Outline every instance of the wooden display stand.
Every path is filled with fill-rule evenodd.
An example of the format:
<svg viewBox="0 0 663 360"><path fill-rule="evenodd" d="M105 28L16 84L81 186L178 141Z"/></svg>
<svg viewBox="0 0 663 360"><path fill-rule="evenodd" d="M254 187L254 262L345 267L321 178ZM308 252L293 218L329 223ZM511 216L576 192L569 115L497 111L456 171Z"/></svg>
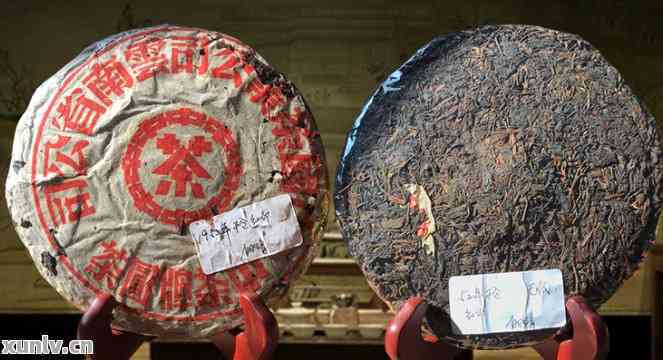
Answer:
<svg viewBox="0 0 663 360"><path fill-rule="evenodd" d="M537 345L533 347L545 360L602 360L606 358L609 347L609 336L607 328L603 323L600 316L590 307L582 297L575 296L568 299L566 303L566 309L571 319L572 329L572 336L568 339L552 339ZM385 350L392 360L400 359L407 360L415 359L426 360L440 359L457 360L467 360L472 358L471 351L457 348L442 341L430 341L422 338L421 329L421 324L428 305L418 296L408 301L389 324L385 338Z"/></svg>
<svg viewBox="0 0 663 360"><path fill-rule="evenodd" d="M235 360L265 360L272 359L278 342L278 324L272 313L259 297L254 294L241 293L240 298L240 305L245 318L245 329L233 335L226 333L221 334L213 338L212 341L226 357ZM87 358L93 360L123 360L128 359L133 355L143 342L151 338L135 334L113 331L110 326L112 311L116 304L112 296L104 294L97 297L90 307L83 315L79 324L78 331L78 339L88 339L94 341L94 354Z"/></svg>

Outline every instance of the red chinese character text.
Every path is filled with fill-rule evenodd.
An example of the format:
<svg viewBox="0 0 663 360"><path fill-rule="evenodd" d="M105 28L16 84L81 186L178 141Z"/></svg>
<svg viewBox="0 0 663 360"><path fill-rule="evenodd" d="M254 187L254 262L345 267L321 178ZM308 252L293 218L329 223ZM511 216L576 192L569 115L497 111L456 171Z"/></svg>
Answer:
<svg viewBox="0 0 663 360"><path fill-rule="evenodd" d="M175 196L182 197L186 195L187 184L191 183L192 192L194 197L203 199L205 195L201 184L195 181L194 177L205 179L211 179L211 176L200 163L196 158L200 157L212 151L212 142L205 140L205 136L195 136L191 138L186 146L182 145L174 133L165 133L161 138L157 139L157 147L163 154L167 156L167 159L154 169L152 173L170 177L159 182L156 192L157 195L169 195L171 184L175 182Z"/></svg>
<svg viewBox="0 0 663 360"><path fill-rule="evenodd" d="M72 170L73 170L73 175L84 175L86 172L86 158L83 150L90 144L87 140L80 140L76 141L67 154L60 150L71 142L71 137L67 136L58 135L54 141L47 142L44 147L44 169L43 176L53 172L59 176L64 176L65 173L60 165L63 165ZM55 161L51 163L50 160L51 150L57 150L55 153Z"/></svg>
<svg viewBox="0 0 663 360"><path fill-rule="evenodd" d="M206 36L196 37L188 36L173 36L171 60L172 73L184 72L193 73L194 67L194 60L198 57L198 61L196 65L198 72L201 75L206 73L209 66L209 38Z"/></svg>
<svg viewBox="0 0 663 360"><path fill-rule="evenodd" d="M198 285L195 291L196 305L198 307L203 307L218 308L228 304L232 304L232 300L230 296L229 287L229 281L217 274L206 275L199 266L196 272L196 279L200 285Z"/></svg>
<svg viewBox="0 0 663 360"><path fill-rule="evenodd" d="M228 79L232 79L234 84L235 88L240 88L243 81L241 74L243 72L248 75L252 74L255 71L251 65L247 64L242 64L239 54L227 48L225 48L213 55L228 59L225 62L218 66L212 69L211 75L216 78Z"/></svg>
<svg viewBox="0 0 663 360"><path fill-rule="evenodd" d="M320 161L319 156L311 154L296 154L292 155L283 155L281 159L282 165L282 171L284 175L284 179L281 185L281 191L293 193L302 193L314 196L318 193L318 187L320 167Z"/></svg>
<svg viewBox="0 0 663 360"><path fill-rule="evenodd" d="M123 282L122 288L120 293L122 297L129 299L145 307L146 309L150 301L155 281L159 272L159 266L143 262L137 258L133 258L130 264Z"/></svg>
<svg viewBox="0 0 663 360"><path fill-rule="evenodd" d="M118 251L116 248L116 240L110 240L112 241L100 243L103 249L101 254L92 256L92 257L84 269L94 279L101 285L105 279L107 289L112 290L115 288L122 269L119 263L127 260L126 253L124 249Z"/></svg>
<svg viewBox="0 0 663 360"><path fill-rule="evenodd" d="M97 63L93 65L90 73L83 81L89 90L107 106L112 104L111 96L120 96L124 94L124 88L130 88L133 84L133 79L121 63L113 56L111 59L103 63Z"/></svg>
<svg viewBox="0 0 663 360"><path fill-rule="evenodd" d="M160 72L168 72L168 60L166 54L162 52L164 45L164 40L161 38L152 37L137 42L130 45L125 51L125 59L136 74L137 81L143 81L154 76Z"/></svg>
<svg viewBox="0 0 663 360"><path fill-rule="evenodd" d="M259 103L270 95L270 91L272 87L271 85L266 85L261 82L257 77L254 77L247 86L247 90L249 94L251 101L255 103ZM249 68L249 74L254 71L252 67Z"/></svg>
<svg viewBox="0 0 663 360"><path fill-rule="evenodd" d="M285 154L296 153L304 149L304 139L310 139L314 137L315 132L311 131L309 127L310 122L306 121L305 118L308 114L307 112L297 108L292 115L281 112L274 116L270 120L277 125L272 131L273 135L280 139L278 147L280 154Z"/></svg>
<svg viewBox="0 0 663 360"><path fill-rule="evenodd" d="M168 311L174 309L183 310L191 306L192 290L192 272L185 269L168 268L162 276L160 282L160 305L162 309Z"/></svg>
<svg viewBox="0 0 663 360"><path fill-rule="evenodd" d="M286 99L279 87L271 87L266 97L261 104L261 114L265 117L269 119L274 115L271 114L279 114L282 108L286 103Z"/></svg>
<svg viewBox="0 0 663 360"><path fill-rule="evenodd" d="M44 187L44 194L50 215L56 227L62 224L70 222L75 222L84 217L94 214L96 210L90 203L90 194L85 191L87 184L83 179L72 179L59 183L49 184Z"/></svg>
<svg viewBox="0 0 663 360"><path fill-rule="evenodd" d="M98 121L99 117L105 113L106 109L103 105L85 96L80 88L76 88L70 95L66 96L64 102L59 104L57 108L57 114L52 121L54 127L61 130L68 130L92 136L94 127Z"/></svg>
<svg viewBox="0 0 663 360"><path fill-rule="evenodd" d="M262 261L256 260L254 262L243 264L236 268L227 272L233 284L239 292L245 291L256 292L262 287L264 280L268 278L269 274Z"/></svg>

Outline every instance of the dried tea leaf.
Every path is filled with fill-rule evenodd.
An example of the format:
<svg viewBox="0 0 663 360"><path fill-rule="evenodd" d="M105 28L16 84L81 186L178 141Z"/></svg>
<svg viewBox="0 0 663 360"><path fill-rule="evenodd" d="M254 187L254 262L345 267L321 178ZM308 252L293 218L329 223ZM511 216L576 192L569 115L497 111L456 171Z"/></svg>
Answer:
<svg viewBox="0 0 663 360"><path fill-rule="evenodd" d="M504 348L538 342L553 334L549 331L513 333L466 337L448 335L448 281L451 276L555 268L562 270L566 295L581 294L594 306L602 304L636 270L652 240L661 205L663 165L654 119L617 72L590 43L574 35L530 25L487 26L438 38L423 47L380 86L366 104L350 132L338 171L335 201L337 214L351 254L356 258L376 293L396 310L411 296L421 296L433 306L426 319L431 331L461 347ZM423 184L430 200L431 216L414 209L403 210L397 201L410 184ZM433 247L425 247L417 233L428 218L434 219ZM371 226L390 223L403 218L403 227ZM385 168L390 175L385 186L375 186L385 182Z"/></svg>

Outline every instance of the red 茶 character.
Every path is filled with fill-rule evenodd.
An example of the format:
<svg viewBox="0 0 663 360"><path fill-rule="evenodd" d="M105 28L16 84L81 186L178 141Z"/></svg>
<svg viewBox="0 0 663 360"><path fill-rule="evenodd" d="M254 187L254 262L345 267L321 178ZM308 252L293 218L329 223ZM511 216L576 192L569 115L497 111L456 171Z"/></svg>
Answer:
<svg viewBox="0 0 663 360"><path fill-rule="evenodd" d="M197 159L207 153L212 152L212 143L203 136L195 136L190 139L186 145L182 145L174 133L165 133L162 137L157 139L157 148L168 158L152 171L153 174L162 175L168 178L159 181L156 191L156 195L168 195L170 192L171 184L175 182L175 196L180 197L186 196L187 184L191 184L192 193L195 198L204 198L205 196L203 188L201 184L195 181L195 178L207 179L211 179L211 176Z"/></svg>
<svg viewBox="0 0 663 360"><path fill-rule="evenodd" d="M57 135L57 138L51 141L45 143L44 152L44 166L43 175L45 176L52 172L60 176L64 176L65 173L60 165L63 165L72 170L74 175L85 175L86 171L86 165L87 161L84 152L85 148L90 144L87 140L81 140L75 141L67 154L61 150L71 142L71 137L67 136ZM55 160L52 164L50 161L51 150L57 150L55 153Z"/></svg>
<svg viewBox="0 0 663 360"><path fill-rule="evenodd" d="M105 113L106 109L103 105L85 96L80 88L76 88L70 95L66 96L65 100L57 106L57 111L56 116L51 120L54 127L60 130L69 130L88 135L92 135L95 126L101 115Z"/></svg>
<svg viewBox="0 0 663 360"><path fill-rule="evenodd" d="M100 284L103 284L105 279L106 288L109 290L113 290L116 288L118 279L120 275L122 268L119 263L126 261L126 251L122 249L118 251L116 248L116 243L115 239L110 241L101 243L102 250L102 254L93 256L85 267L84 270L95 280Z"/></svg>
<svg viewBox="0 0 663 360"><path fill-rule="evenodd" d="M87 77L83 79L83 82L92 93L107 106L112 105L111 96L120 96L124 94L124 88L130 88L133 84L133 79L121 62L117 61L114 55L111 59L103 63L97 63L93 65L90 73Z"/></svg>
<svg viewBox="0 0 663 360"><path fill-rule="evenodd" d="M71 222L75 222L84 217L94 214L96 211L95 207L90 204L90 193L85 191L87 184L83 179L72 179L59 183L44 185L44 195L51 218L55 226Z"/></svg>
<svg viewBox="0 0 663 360"><path fill-rule="evenodd" d="M192 272L185 269L172 268L168 268L160 279L160 297L159 302L162 309L167 311L175 309L184 310L191 306L192 294Z"/></svg>
<svg viewBox="0 0 663 360"><path fill-rule="evenodd" d="M194 292L196 301L196 307L200 308L203 307L217 308L229 304L233 303L232 299L230 295L229 281L217 274L206 275L199 266L198 266L195 277L199 284Z"/></svg>
<svg viewBox="0 0 663 360"><path fill-rule="evenodd" d="M123 283L121 291L121 296L143 306L146 309L151 299L154 284L159 272L159 266L143 262L137 258L133 258L130 263L125 277Z"/></svg>
<svg viewBox="0 0 663 360"><path fill-rule="evenodd" d="M174 36L172 38L171 69L172 73L184 72L193 74L194 68L194 61L197 56L198 60L196 64L198 74L201 75L207 72L209 65L209 38L206 36L192 37L194 36Z"/></svg>
<svg viewBox="0 0 663 360"><path fill-rule="evenodd" d="M264 282L270 275L261 260L257 260L253 262L243 264L232 270L227 273L230 279L239 292L245 291L256 292L262 287Z"/></svg>
<svg viewBox="0 0 663 360"><path fill-rule="evenodd" d="M125 50L124 55L127 62L136 75L137 81L142 81L155 76L155 74L162 72L168 72L168 59L165 53L162 52L164 47L165 42L162 38L154 37L150 37L132 44Z"/></svg>

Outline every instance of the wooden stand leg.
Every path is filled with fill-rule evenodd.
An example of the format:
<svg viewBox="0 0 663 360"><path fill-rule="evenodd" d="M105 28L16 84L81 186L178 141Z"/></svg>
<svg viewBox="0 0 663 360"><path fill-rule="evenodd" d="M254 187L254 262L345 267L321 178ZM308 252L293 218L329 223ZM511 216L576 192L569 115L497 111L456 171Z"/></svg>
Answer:
<svg viewBox="0 0 663 360"><path fill-rule="evenodd" d="M215 336L212 340L217 347L226 357L235 360L265 360L272 359L278 342L278 324L270 309L264 304L260 298L254 294L242 293L240 296L240 305L244 315L245 321L245 329L232 338L226 333Z"/></svg>
<svg viewBox="0 0 663 360"><path fill-rule="evenodd" d="M77 331L78 338L82 340L93 340L94 354L90 355L86 355L86 359L97 360L122 360L129 359L136 351L144 341L149 341L151 338L141 335L118 331L111 329L112 311L118 304L110 294L100 294L95 299L80 320Z"/></svg>
<svg viewBox="0 0 663 360"><path fill-rule="evenodd" d="M570 317L573 331L573 338L558 342L553 339L533 347L545 360L602 360L606 358L609 350L609 335L608 330L601 318L587 303L583 297L575 296L568 299L566 303L566 309Z"/></svg>
<svg viewBox="0 0 663 360"><path fill-rule="evenodd" d="M240 304L245 320L245 330L233 336L227 333L220 333L211 340L226 357L235 360L268 360L273 358L278 341L278 324L270 309L266 306L260 298L254 294L241 293L240 298ZM93 360L125 360L130 358L144 341L148 341L152 338L130 333L114 331L110 326L113 309L117 304L111 295L101 293L83 315L78 327L78 339L88 339L94 341L95 354L87 357Z"/></svg>
<svg viewBox="0 0 663 360"><path fill-rule="evenodd" d="M425 315L428 306L419 296L408 300L402 308L389 323L385 337L385 350L392 360L400 359L405 360L431 360L435 359L442 360L472 360L472 352L468 350L464 350L450 345L442 341L431 342L423 339L421 332L422 321Z"/></svg>

